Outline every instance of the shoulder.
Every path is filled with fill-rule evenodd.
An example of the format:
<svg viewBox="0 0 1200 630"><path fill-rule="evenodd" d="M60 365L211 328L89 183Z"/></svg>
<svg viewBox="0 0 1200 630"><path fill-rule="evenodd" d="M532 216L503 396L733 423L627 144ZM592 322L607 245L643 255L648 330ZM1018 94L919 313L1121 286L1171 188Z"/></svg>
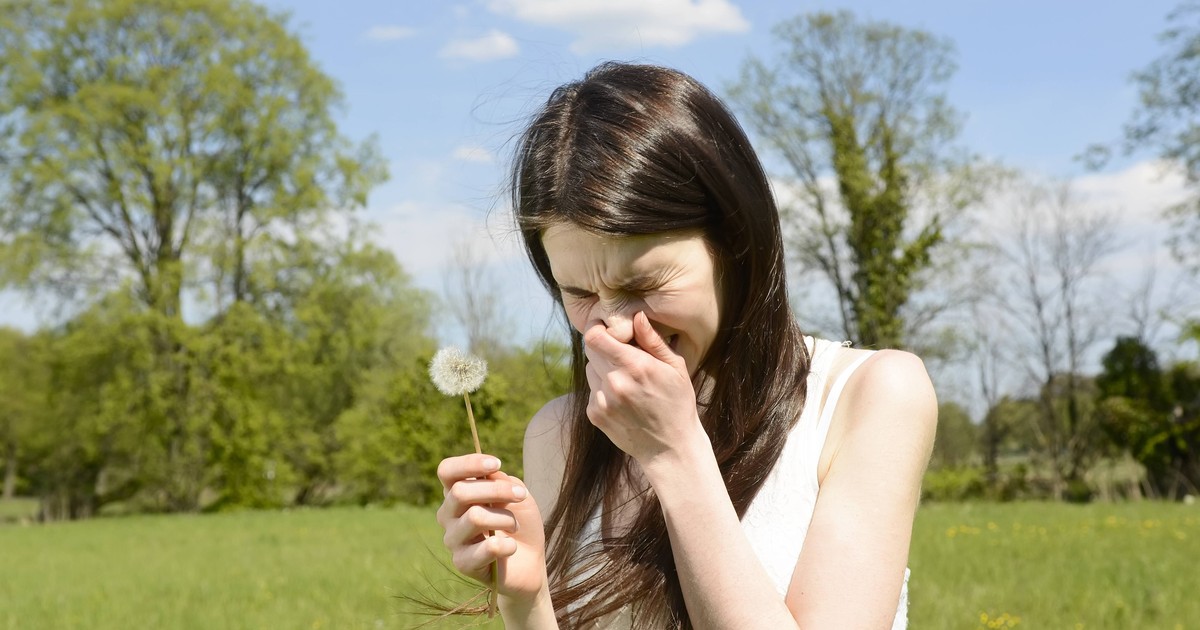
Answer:
<svg viewBox="0 0 1200 630"><path fill-rule="evenodd" d="M923 362L918 356L909 352L896 350L882 350L872 353L848 379L842 404L858 412L852 416L874 418L882 415L907 424L936 424L937 401L933 386Z"/></svg>
<svg viewBox="0 0 1200 630"><path fill-rule="evenodd" d="M902 458L919 481L931 451L937 422L937 401L933 386L922 360L914 354L897 350L851 350L838 360L834 372L839 372L859 360L863 360L849 377L836 403L830 434L825 446L821 467L822 474L838 459L859 460L865 458L894 465Z"/></svg>
<svg viewBox="0 0 1200 630"><path fill-rule="evenodd" d="M543 405L539 411L534 414L526 429L526 440L532 439L539 442L544 440L552 434L557 435L564 424L569 411L572 397L570 393L551 400Z"/></svg>
<svg viewBox="0 0 1200 630"><path fill-rule="evenodd" d="M835 379L856 364L834 406L829 438L824 446L828 454L813 515L787 597L789 608L802 613L799 619L816 625L859 626L868 618L881 624L894 617L901 592L922 476L928 461L936 425L936 396L923 362L912 353L885 350L875 352L853 351L837 358L831 370Z"/></svg>
<svg viewBox="0 0 1200 630"><path fill-rule="evenodd" d="M571 405L571 394L550 400L531 419L525 432L523 461L526 485L537 502L544 517L548 517L556 501L565 465L568 418Z"/></svg>

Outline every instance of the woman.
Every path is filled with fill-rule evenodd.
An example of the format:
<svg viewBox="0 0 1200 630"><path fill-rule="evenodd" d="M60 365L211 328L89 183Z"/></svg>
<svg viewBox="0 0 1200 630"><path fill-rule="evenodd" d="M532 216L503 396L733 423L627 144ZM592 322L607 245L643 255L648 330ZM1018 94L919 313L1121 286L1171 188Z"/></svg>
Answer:
<svg viewBox="0 0 1200 630"><path fill-rule="evenodd" d="M554 92L523 135L512 176L513 203L529 258L571 324L574 393L550 402L532 419L525 438L525 483L500 471L500 462L486 454L447 458L438 468L446 499L437 515L457 569L487 584L491 562L498 561L498 603L507 628L884 628L905 626L907 559L912 522L936 424L936 399L921 360L899 351L868 352L802 336L789 309L778 215L765 174L740 126L716 97L687 75L659 67L608 63Z"/></svg>

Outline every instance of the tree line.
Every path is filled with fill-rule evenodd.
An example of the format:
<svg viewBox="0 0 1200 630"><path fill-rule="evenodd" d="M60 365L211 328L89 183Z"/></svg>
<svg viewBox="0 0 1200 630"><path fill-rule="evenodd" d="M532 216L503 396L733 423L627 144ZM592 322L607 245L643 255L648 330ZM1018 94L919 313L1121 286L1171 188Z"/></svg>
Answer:
<svg viewBox="0 0 1200 630"><path fill-rule="evenodd" d="M353 143L340 133L330 113L343 102L334 81L319 71L283 16L243 0L10 0L0 18L0 285L85 306L59 326L29 334L0 329L0 456L4 463L4 493L38 496L44 518L77 518L112 510L164 511L427 500L438 495L433 469L444 454L468 450L459 402L436 394L426 375L435 312L448 311L464 323L473 348L491 361L491 374L476 399L483 441L512 468L518 467L524 424L542 402L567 390L566 349L551 342L516 348L487 333L498 307L466 251L449 305L414 285L392 255L372 242L354 214L386 173L375 141ZM1165 497L1195 492L1200 479L1200 370L1194 362L1161 363L1146 330L1169 320L1180 343L1200 343L1200 321L1187 309L1200 265L1200 163L1194 157L1195 112L1200 9L1186 4L1173 14L1163 56L1133 79L1144 96L1120 142L1088 148L1089 160L1148 148L1185 174L1192 200L1167 210L1173 255L1192 273L1173 313L1147 299L1151 284L1121 295L1109 281L1106 267L1119 250L1116 219L1073 193L1069 183L1043 181L973 154L958 142L962 117L944 91L955 69L953 42L932 34L844 13L803 15L776 26L777 59L748 59L726 95L762 146L778 190L791 253L806 285L828 288L833 313L800 313L808 327L870 347L906 347L969 376L984 412L976 424L964 406L944 405L935 462L948 493L1018 496L1041 483L1050 497L1091 496L1086 474L1098 461L1129 457L1145 470L1139 492ZM1133 313L1134 329L1123 333L1109 325L1116 307ZM1106 347L1103 370L1089 374L1088 358ZM184 319L185 304L203 316Z"/></svg>

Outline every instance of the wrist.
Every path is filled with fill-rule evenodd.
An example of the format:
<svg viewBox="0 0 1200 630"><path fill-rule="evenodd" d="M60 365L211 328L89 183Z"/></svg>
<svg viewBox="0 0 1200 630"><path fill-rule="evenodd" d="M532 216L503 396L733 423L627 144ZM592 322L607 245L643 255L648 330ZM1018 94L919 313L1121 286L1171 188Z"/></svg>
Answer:
<svg viewBox="0 0 1200 630"><path fill-rule="evenodd" d="M638 462L649 484L660 494L675 486L694 487L697 480L713 472L719 481L720 475L710 439L697 418L695 425L696 429L690 432L671 449L660 452L651 457Z"/></svg>
<svg viewBox="0 0 1200 630"><path fill-rule="evenodd" d="M497 599L498 607L507 627L514 628L557 628L557 622L547 583L543 582L542 587L531 597L519 597L500 594Z"/></svg>

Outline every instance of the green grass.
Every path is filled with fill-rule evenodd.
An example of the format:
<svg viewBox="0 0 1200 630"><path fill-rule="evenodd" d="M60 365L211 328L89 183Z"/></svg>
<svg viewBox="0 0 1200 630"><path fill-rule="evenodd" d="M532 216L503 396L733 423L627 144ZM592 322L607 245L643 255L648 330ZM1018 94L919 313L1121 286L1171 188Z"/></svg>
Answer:
<svg viewBox="0 0 1200 630"><path fill-rule="evenodd" d="M184 516L134 516L40 526L2 526L0 535L0 629L76 628L101 629L155 628L206 629L353 629L410 628L424 618L405 615L398 595L413 594L431 579L445 589L448 572L440 566L440 532L428 508L307 510Z"/></svg>
<svg viewBox="0 0 1200 630"><path fill-rule="evenodd" d="M1195 628L1200 615L1200 506L1144 502L1079 506L1045 503L987 504L931 504L923 506L918 515L911 554L910 617L914 629L1005 628L1166 628Z"/></svg>
<svg viewBox="0 0 1200 630"><path fill-rule="evenodd" d="M429 508L307 510L190 516L135 516L40 526L0 525L0 629L9 628L351 628L411 628L424 619L406 614L397 596L414 592L433 581L439 588L456 589L441 564L440 534ZM1152 503L1079 505L1030 504L928 504L920 510L913 542L910 621L914 630L980 628L1191 628L1200 617L1200 507ZM434 628L463 627L458 621L430 626ZM470 592L458 587L453 597Z"/></svg>
<svg viewBox="0 0 1200 630"><path fill-rule="evenodd" d="M35 518L38 510L39 505L36 499L18 497L10 500L0 499L0 525L11 522L18 522L22 520L31 520Z"/></svg>

